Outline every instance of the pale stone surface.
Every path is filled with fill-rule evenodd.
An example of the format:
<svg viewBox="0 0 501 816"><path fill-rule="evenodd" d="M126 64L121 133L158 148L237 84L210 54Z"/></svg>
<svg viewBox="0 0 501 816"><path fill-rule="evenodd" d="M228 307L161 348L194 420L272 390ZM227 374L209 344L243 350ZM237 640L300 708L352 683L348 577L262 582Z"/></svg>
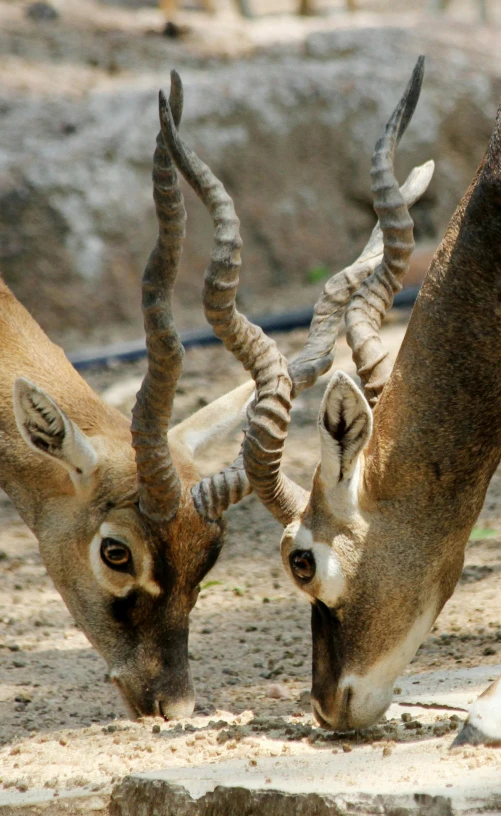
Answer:
<svg viewBox="0 0 501 816"><path fill-rule="evenodd" d="M83 796L81 791L69 791L56 797L53 791L39 790L34 790L26 793L15 792L1 792L0 797L0 816L106 816L109 812L109 794L88 793Z"/></svg>
<svg viewBox="0 0 501 816"><path fill-rule="evenodd" d="M157 230L151 200L151 162L157 128L157 92L168 87L170 67L178 67L187 91L182 133L221 177L236 200L245 247L240 299L248 314L312 303L318 289L314 272L323 266L332 272L351 260L364 243L374 221L370 191L369 164L375 140L400 95L418 54L425 51L428 61L425 85L415 118L401 145L398 172L402 179L413 164L436 158L436 177L424 200L414 211L418 239L437 240L470 179L486 145L498 100L499 68L488 39L471 48L472 32L448 26L446 30L376 17L352 28L349 20L290 21L295 35L288 38L289 22L275 27L284 34L251 58L199 60L190 47L146 35L130 12L121 11L120 24L99 22L100 7L90 9L93 26L72 30L68 2L59 21L42 42L39 29L26 31L27 22L20 19L5 49L8 56L0 96L2 143L0 154L0 255L4 277L54 336L81 342L92 328L95 341L142 334L138 282ZM181 328L204 318L182 310L199 303L201 277L211 246L212 224L190 191L187 196L188 232L175 309ZM208 23L213 39L218 27Z"/></svg>
<svg viewBox="0 0 501 816"><path fill-rule="evenodd" d="M404 744L386 743L384 747L376 742L348 751L261 758L253 763L243 759L134 775L126 778L112 793L111 816L142 816L153 812L161 816L233 816L238 813L247 816L302 816L347 813L361 814L388 813L434 815L497 812L501 806L500 754L488 749L444 751L440 739L428 739ZM501 665L484 668L429 672L404 678L401 685L401 702L393 704L387 715L395 717L412 711L412 717L422 721L454 708L464 712L473 697L501 670Z"/></svg>
<svg viewBox="0 0 501 816"><path fill-rule="evenodd" d="M498 812L501 805L501 789L498 770L492 769L477 773L474 783L465 786L460 773L452 771L441 780L435 783L437 760L430 745L397 756L379 757L360 755L353 762L350 754L341 754L329 760L314 758L303 764L291 757L260 763L260 769L249 771L243 763L226 762L200 778L200 769L193 769L181 775L168 772L129 777L113 792L110 816L141 816L152 813L163 816L233 816L238 813L248 816L338 816L345 813L360 814L417 814L429 816ZM394 783L395 776L403 777L405 762L418 765L423 779Z"/></svg>

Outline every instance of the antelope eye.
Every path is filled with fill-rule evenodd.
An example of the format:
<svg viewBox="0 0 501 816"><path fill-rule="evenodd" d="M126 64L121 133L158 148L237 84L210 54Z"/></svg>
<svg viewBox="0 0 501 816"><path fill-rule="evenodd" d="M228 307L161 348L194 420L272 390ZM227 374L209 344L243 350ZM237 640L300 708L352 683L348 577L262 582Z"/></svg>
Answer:
<svg viewBox="0 0 501 816"><path fill-rule="evenodd" d="M109 567L116 570L122 570L127 569L131 561L131 553L128 547L118 540L106 536L101 543L101 557L105 564Z"/></svg>
<svg viewBox="0 0 501 816"><path fill-rule="evenodd" d="M291 553L289 559L291 569L296 578L298 578L300 582L307 583L313 579L316 571L316 566L314 557L311 551L306 551L296 550Z"/></svg>

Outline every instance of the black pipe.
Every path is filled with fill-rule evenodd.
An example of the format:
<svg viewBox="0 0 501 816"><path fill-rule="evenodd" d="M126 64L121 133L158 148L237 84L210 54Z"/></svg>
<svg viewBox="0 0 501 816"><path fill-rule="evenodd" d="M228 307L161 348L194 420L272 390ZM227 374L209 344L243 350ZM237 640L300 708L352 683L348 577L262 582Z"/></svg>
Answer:
<svg viewBox="0 0 501 816"><path fill-rule="evenodd" d="M113 361L129 362L146 357L145 339L121 342L102 347L73 352L66 356L78 371L94 366L106 365ZM254 323L261 327L266 333L285 332L300 328L309 328L313 315L313 308L309 307L290 311L279 314L266 315L252 319ZM186 331L181 333L181 342L186 349L196 346L206 346L220 343L209 326L204 328ZM420 287L408 287L396 295L393 304L394 308L411 308L414 304Z"/></svg>

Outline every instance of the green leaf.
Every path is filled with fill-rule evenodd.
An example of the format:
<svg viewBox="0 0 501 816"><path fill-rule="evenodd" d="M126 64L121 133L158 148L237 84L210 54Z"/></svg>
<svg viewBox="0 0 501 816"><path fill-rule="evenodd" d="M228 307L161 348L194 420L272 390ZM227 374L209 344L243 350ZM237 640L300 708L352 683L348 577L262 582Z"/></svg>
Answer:
<svg viewBox="0 0 501 816"><path fill-rule="evenodd" d="M475 527L470 535L469 540L472 541L476 541L485 539L490 538L497 537L498 535L497 531L487 528Z"/></svg>
<svg viewBox="0 0 501 816"><path fill-rule="evenodd" d="M330 273L329 269L323 265L319 265L313 267L308 270L307 274L307 278L309 283L317 283L329 277Z"/></svg>
<svg viewBox="0 0 501 816"><path fill-rule="evenodd" d="M244 590L240 587L234 587L233 590L234 595L241 597L244 595Z"/></svg>
<svg viewBox="0 0 501 816"><path fill-rule="evenodd" d="M222 584L222 582L215 580L211 580L213 581L208 581L203 584L200 586L200 590L202 591L209 588L214 586L218 586Z"/></svg>

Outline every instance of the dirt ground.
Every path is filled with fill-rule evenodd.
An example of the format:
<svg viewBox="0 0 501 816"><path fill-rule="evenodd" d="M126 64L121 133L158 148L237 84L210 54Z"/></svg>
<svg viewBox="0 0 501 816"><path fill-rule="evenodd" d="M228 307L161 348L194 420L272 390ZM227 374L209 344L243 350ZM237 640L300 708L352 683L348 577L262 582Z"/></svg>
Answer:
<svg viewBox="0 0 501 816"><path fill-rule="evenodd" d="M291 590L278 559L279 527L252 496L230 511L228 541L221 558L204 583L191 622L190 653L198 701L196 715L190 722L128 721L115 689L108 681L105 665L73 622L46 573L36 543L5 496L0 501L0 781L4 789L27 790L36 787L106 790L113 782L134 771L218 761L228 757L246 757L252 765L261 758L302 751L349 751L368 741L390 748L395 741L433 740L445 756L458 722L457 714L431 716L419 727L409 728L398 717L361 734L338 737L314 726L307 699L310 682L309 605ZM153 35L130 45L130 12L110 6L100 11L99 26L94 15L95 3L67 1L65 8L73 14L72 30L61 43L54 40L49 28L25 21L23 3L0 3L0 23L9 45L0 55L0 69L12 91L31 89L32 93L83 92L121 71L128 82L136 61L154 60L161 40L155 36L162 21L158 10L146 9L134 20ZM501 662L501 599L498 574L501 570L501 474L495 476L468 549L462 581L406 673ZM180 19L192 27L183 57L187 60L216 52L230 55L271 42L284 27L282 18L266 19L248 29L228 11L227 17L209 21L201 15L184 12ZM220 348L189 350L176 404L177 420L245 379L242 371ZM285 462L287 473L307 487L318 455L315 421L326 377L296 402ZM96 390L110 394L111 387L142 375L143 363L92 371L87 377ZM202 464L208 473L234 458L238 439L210 455ZM461 755L463 762L488 761L501 765L500 752L471 749ZM61 49L73 49L74 65L64 76L49 56ZM396 352L406 324L395 322L385 330L386 341ZM279 337L282 350L291 355L304 341L304 332ZM290 39L320 23L286 18ZM337 365L352 373L348 349L341 338ZM473 1L457 1L450 9L471 20ZM31 27L31 52L18 34L20 26ZM407 10L407 0L392 2L394 10ZM368 12L378 11L376 1L361 3ZM106 32L115 29L112 51ZM132 400L130 396L121 400L126 410ZM329 4L339 12L341 2Z"/></svg>
<svg viewBox="0 0 501 816"><path fill-rule="evenodd" d="M362 734L341 737L315 727L307 701L310 678L309 606L290 588L278 558L279 527L252 496L230 512L230 527L227 545L218 563L206 579L191 622L190 653L198 701L195 718L177 723L148 720L134 723L127 720L116 690L107 680L105 663L89 646L83 634L76 628L46 573L38 553L36 542L5 497L0 503L0 621L3 627L0 654L0 716L1 728L0 775L4 789L12 787L22 791L36 787L103 790L129 772L246 757L252 765L260 758L307 751L349 750L369 741L382 747L409 740L433 740L445 756L462 712L433 712L413 731L398 716ZM462 581L406 673L449 667L497 664L501 653L501 600L498 575L501 569L501 474L496 474L467 552ZM246 377L220 348L189 350L176 404L178 419ZM307 487L317 455L316 416L326 378L296 402L286 459L287 472ZM95 388L113 399L112 385L140 376L143 363L90 372L88 379ZM205 459L204 470L211 471L232 458L238 444L237 439ZM462 753L464 763L483 760L501 764L499 751L472 749ZM406 325L398 321L385 328L385 340L395 353ZM278 338L281 348L291 356L304 340L303 331ZM344 338L340 339L337 366L353 371ZM129 385L129 397L121 397L125 410L132 399Z"/></svg>

